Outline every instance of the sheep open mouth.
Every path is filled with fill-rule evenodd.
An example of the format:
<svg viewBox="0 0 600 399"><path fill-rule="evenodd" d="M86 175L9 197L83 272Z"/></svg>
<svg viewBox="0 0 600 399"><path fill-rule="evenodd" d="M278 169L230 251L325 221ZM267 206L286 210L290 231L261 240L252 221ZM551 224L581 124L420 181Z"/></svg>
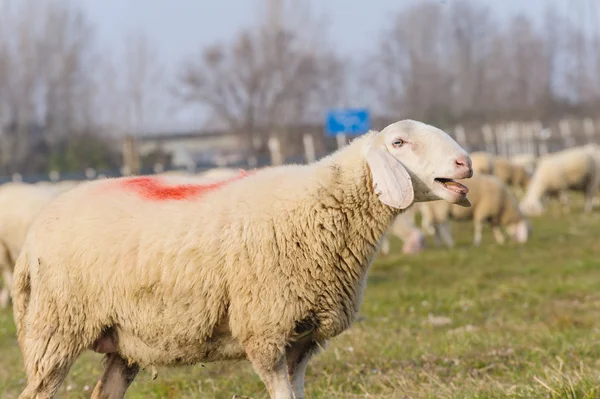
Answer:
<svg viewBox="0 0 600 399"><path fill-rule="evenodd" d="M447 189L454 192L462 195L466 195L469 191L468 187L460 183L459 183L452 179L446 178L435 178L434 181L440 184L441 184Z"/></svg>

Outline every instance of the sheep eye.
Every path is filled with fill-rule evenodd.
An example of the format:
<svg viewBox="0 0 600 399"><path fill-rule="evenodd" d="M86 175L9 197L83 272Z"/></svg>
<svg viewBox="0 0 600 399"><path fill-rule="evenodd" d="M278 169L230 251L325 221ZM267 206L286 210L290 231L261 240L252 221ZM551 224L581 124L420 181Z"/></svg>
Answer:
<svg viewBox="0 0 600 399"><path fill-rule="evenodd" d="M404 143L404 141L400 139L395 139L392 144L395 147L401 147Z"/></svg>

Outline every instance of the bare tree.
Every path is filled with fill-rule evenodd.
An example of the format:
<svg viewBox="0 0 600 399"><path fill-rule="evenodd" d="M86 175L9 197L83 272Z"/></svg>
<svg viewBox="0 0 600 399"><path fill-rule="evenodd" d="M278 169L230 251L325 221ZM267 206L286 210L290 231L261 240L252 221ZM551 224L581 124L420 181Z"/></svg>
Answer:
<svg viewBox="0 0 600 399"><path fill-rule="evenodd" d="M445 5L432 1L419 2L400 11L389 27L383 29L379 46L364 70L366 85L371 87L381 109L391 116L407 116L442 123L467 117L479 119L538 118L544 115L549 104L560 102L556 88L568 76L569 60L579 60L571 70L571 85L581 101L589 101L597 97L592 57L578 57L586 35L578 25L565 28L565 20L549 6L541 29L523 14L517 14L502 26L494 19L490 7L473 0L457 0ZM570 37L570 43L563 42L563 37Z"/></svg>
<svg viewBox="0 0 600 399"><path fill-rule="evenodd" d="M45 95L45 101L40 106L42 114L42 124L52 143L70 136L77 135L86 130L91 123L92 100L93 94L91 89L93 85L94 54L91 47L92 35L91 27L82 12L78 9L67 4L58 4L48 8L45 14L43 30L43 39L40 44L40 61L45 60L40 72L40 89Z"/></svg>
<svg viewBox="0 0 600 399"><path fill-rule="evenodd" d="M266 29L263 25L253 30L240 33L231 45L215 45L205 50L201 58L187 63L184 67L180 80L179 95L189 102L201 104L209 108L226 128L239 133L244 140L245 148L249 154L254 154L256 145L264 147L266 136L275 131L285 140L287 126L311 120L325 106L343 91L343 65L331 49L314 46L296 31L289 31L281 27L270 27ZM304 29L310 31L312 25L306 20Z"/></svg>
<svg viewBox="0 0 600 399"><path fill-rule="evenodd" d="M437 108L449 103L452 75L448 67L449 50L445 40L448 31L445 19L443 6L438 3L427 1L410 7L398 14L389 28L384 29L377 53L372 58L375 62L369 62L369 68L376 68L367 72L372 76L376 77L371 83L379 100L379 104L390 114L405 114L417 119L425 119Z"/></svg>
<svg viewBox="0 0 600 399"><path fill-rule="evenodd" d="M160 88L158 82L161 82L163 75L163 68L159 61L157 50L146 34L140 32L129 35L126 41L126 45L123 60L123 67L125 72L123 86L123 90L128 100L128 106L129 114L128 123L130 132L135 133L141 133L145 128L149 117L157 112L156 102Z"/></svg>
<svg viewBox="0 0 600 399"><path fill-rule="evenodd" d="M34 170L40 165L32 159L39 159L42 151L51 153L58 142L91 130L94 123L94 79L95 67L92 29L81 9L68 1L5 0L2 17L0 43L0 102L4 121L3 147L9 149L1 161L5 172Z"/></svg>
<svg viewBox="0 0 600 399"><path fill-rule="evenodd" d="M484 90L486 77L486 61L489 56L493 38L497 33L496 23L488 6L469 0L458 0L449 4L446 17L449 21L448 26L450 30L448 38L451 55L450 59L453 76L452 91L452 102L450 106L454 115L459 117L465 114L472 114L486 108L486 98Z"/></svg>

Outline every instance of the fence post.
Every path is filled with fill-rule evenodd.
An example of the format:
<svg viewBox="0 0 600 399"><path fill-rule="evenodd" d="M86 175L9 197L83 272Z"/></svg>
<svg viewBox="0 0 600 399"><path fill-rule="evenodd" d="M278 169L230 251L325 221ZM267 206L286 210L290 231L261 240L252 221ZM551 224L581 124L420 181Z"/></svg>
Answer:
<svg viewBox="0 0 600 399"><path fill-rule="evenodd" d="M316 156L313 137L311 133L305 133L303 136L303 141L305 153L305 158L307 163L311 163L315 161L316 160Z"/></svg>
<svg viewBox="0 0 600 399"><path fill-rule="evenodd" d="M346 144L346 135L343 133L338 133L336 136L337 143L338 149L339 149L345 146Z"/></svg>
<svg viewBox="0 0 600 399"><path fill-rule="evenodd" d="M188 172L193 173L196 171L196 166L195 162L190 160L187 164L186 168Z"/></svg>
<svg viewBox="0 0 600 399"><path fill-rule="evenodd" d="M133 136L129 135L125 137L123 144L123 165L128 168L128 174L140 174L140 159L139 155L138 144Z"/></svg>
<svg viewBox="0 0 600 399"><path fill-rule="evenodd" d="M53 170L49 172L49 177L50 181L55 182L56 182L60 180L60 173L58 172L59 171Z"/></svg>
<svg viewBox="0 0 600 399"><path fill-rule="evenodd" d="M127 165L125 165L121 167L120 170L122 176L127 176L131 175L131 170L129 166Z"/></svg>
<svg viewBox="0 0 600 399"><path fill-rule="evenodd" d="M548 148L547 140L551 137L551 133L549 129L548 128L544 128L539 131L539 134L540 142L538 146L539 151L539 155L542 156L548 154L549 151Z"/></svg>
<svg viewBox="0 0 600 399"><path fill-rule="evenodd" d="M253 155L248 157L247 161L249 168L254 168L258 165L258 161L256 156Z"/></svg>
<svg viewBox="0 0 600 399"><path fill-rule="evenodd" d="M531 138L532 140L531 147L532 155L537 155L538 153L539 146L536 145L536 143L540 137L543 127L542 123L538 120L532 124Z"/></svg>
<svg viewBox="0 0 600 399"><path fill-rule="evenodd" d="M469 152L469 148L464 127L461 125L457 125L454 130L455 132L455 136L457 141L465 150Z"/></svg>
<svg viewBox="0 0 600 399"><path fill-rule="evenodd" d="M86 168L85 171L85 175L86 179L91 180L95 178L96 176L96 170L93 168Z"/></svg>
<svg viewBox="0 0 600 399"><path fill-rule="evenodd" d="M153 171L155 174L162 173L164 170L164 166L162 163L158 162L153 165Z"/></svg>
<svg viewBox="0 0 600 399"><path fill-rule="evenodd" d="M497 151L496 155L501 156L503 156L505 148L504 147L502 140L502 124L496 124L494 128L495 137L496 141L496 145Z"/></svg>
<svg viewBox="0 0 600 399"><path fill-rule="evenodd" d="M283 161L281 152L279 139L273 136L269 138L268 142L268 146L270 151L271 157L271 164L274 165L279 165L283 164Z"/></svg>
<svg viewBox="0 0 600 399"><path fill-rule="evenodd" d="M574 139L573 139L569 121L568 119L562 119L559 123L559 131L563 139L564 143L566 147L570 147L574 145L575 143Z"/></svg>
<svg viewBox="0 0 600 399"><path fill-rule="evenodd" d="M482 132L485 144L485 151L492 154L497 154L496 148L495 147L493 130L489 124L486 124L482 126Z"/></svg>
<svg viewBox="0 0 600 399"><path fill-rule="evenodd" d="M584 123L584 131L589 143L596 143L595 134L595 130L594 121L590 118L585 118Z"/></svg>

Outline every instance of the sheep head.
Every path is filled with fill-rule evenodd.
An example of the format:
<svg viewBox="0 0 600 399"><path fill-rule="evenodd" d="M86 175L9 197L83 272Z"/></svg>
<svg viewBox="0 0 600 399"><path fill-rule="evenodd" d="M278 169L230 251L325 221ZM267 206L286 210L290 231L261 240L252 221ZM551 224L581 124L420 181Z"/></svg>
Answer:
<svg viewBox="0 0 600 399"><path fill-rule="evenodd" d="M532 229L531 225L528 220L524 219L519 222L506 226L506 230L510 237L515 241L519 243L526 243L531 234Z"/></svg>
<svg viewBox="0 0 600 399"><path fill-rule="evenodd" d="M471 205L467 198L468 188L453 179L472 178L473 172L469 155L462 147L445 132L432 126L412 120L404 120L392 124L375 134L365 148L365 156L373 178L374 190L382 202L394 208L405 209L414 202L424 202L442 199L466 207Z"/></svg>

